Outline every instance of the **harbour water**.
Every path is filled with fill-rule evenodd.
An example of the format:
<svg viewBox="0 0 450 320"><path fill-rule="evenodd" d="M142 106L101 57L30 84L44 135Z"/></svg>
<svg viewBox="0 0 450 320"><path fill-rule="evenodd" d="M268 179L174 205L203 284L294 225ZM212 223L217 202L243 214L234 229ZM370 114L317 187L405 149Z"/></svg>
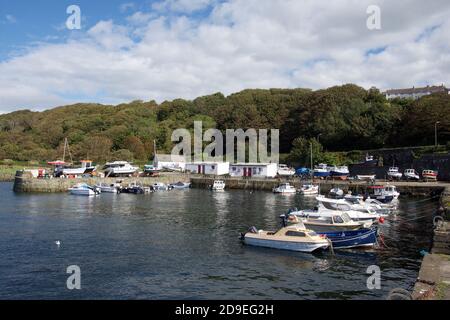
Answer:
<svg viewBox="0 0 450 320"><path fill-rule="evenodd" d="M421 261L420 251L429 249L432 233L432 216L438 201L422 198L401 199L399 214L389 218L381 228L387 248L367 251L356 250L336 252L334 257L328 253L308 254L243 246L238 239L239 233L254 225L261 229L273 229L279 226L278 215L293 207L309 208L315 205L314 200L306 199L299 195L283 196L270 193L239 190L216 192L198 189L154 193L146 195L106 194L92 198L72 196L68 194L13 194L11 183L0 183L0 299L383 299L392 288L411 289L417 276ZM366 287L367 269L371 264L381 267L381 290L371 290ZM81 290L68 290L66 267L77 264L81 270ZM58 240L62 243L59 247L54 242Z"/></svg>

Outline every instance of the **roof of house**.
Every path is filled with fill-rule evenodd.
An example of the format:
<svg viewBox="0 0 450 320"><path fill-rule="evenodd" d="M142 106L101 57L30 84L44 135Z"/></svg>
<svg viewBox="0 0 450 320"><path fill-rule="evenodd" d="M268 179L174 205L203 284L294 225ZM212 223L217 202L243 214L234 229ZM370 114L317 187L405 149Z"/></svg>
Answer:
<svg viewBox="0 0 450 320"><path fill-rule="evenodd" d="M180 155L162 154L156 154L155 159L160 162L186 162L186 160L184 156Z"/></svg>
<svg viewBox="0 0 450 320"><path fill-rule="evenodd" d="M411 94L430 93L447 92L448 94L449 89L448 89L443 85L439 86L432 86L422 87L414 88L416 87L404 89L394 89L388 90L387 89L386 94Z"/></svg>

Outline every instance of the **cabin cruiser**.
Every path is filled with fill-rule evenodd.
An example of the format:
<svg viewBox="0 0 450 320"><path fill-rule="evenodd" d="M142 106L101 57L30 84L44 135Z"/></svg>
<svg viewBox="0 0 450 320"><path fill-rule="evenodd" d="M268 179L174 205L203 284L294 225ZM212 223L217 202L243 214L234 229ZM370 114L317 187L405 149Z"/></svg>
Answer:
<svg viewBox="0 0 450 320"><path fill-rule="evenodd" d="M391 213L392 211L390 207L387 207L380 205L382 203L377 200L369 198L365 200L352 198L344 198L345 201L351 205L352 210L360 211L363 212L367 212L368 210L373 211L380 214L387 215ZM378 203L373 202L372 200L374 200L378 202Z"/></svg>
<svg viewBox="0 0 450 320"><path fill-rule="evenodd" d="M314 167L313 173L314 177L317 177L322 179L330 176L330 171L327 165L322 163Z"/></svg>
<svg viewBox="0 0 450 320"><path fill-rule="evenodd" d="M279 164L278 166L278 170L277 172L279 176L292 176L296 173L294 169L290 168L285 164Z"/></svg>
<svg viewBox="0 0 450 320"><path fill-rule="evenodd" d="M400 172L398 167L390 167L387 173L388 178L391 180L400 180L402 177L404 175Z"/></svg>
<svg viewBox="0 0 450 320"><path fill-rule="evenodd" d="M273 193L288 194L292 194L297 192L295 188L288 183L283 183L273 189Z"/></svg>
<svg viewBox="0 0 450 320"><path fill-rule="evenodd" d="M317 185L309 184L305 184L300 188L299 193L300 193L306 196L307 195L318 195L319 193L319 186Z"/></svg>
<svg viewBox="0 0 450 320"><path fill-rule="evenodd" d="M361 162L360 165L362 165L372 167L377 165L378 164L378 160L374 158L374 156L367 154L366 153L365 160L362 164Z"/></svg>
<svg viewBox="0 0 450 320"><path fill-rule="evenodd" d="M105 167L103 169L106 176L130 176L132 175L139 170L139 168L131 165L132 164L126 161L116 161L114 162L106 163Z"/></svg>
<svg viewBox="0 0 450 320"><path fill-rule="evenodd" d="M353 210L351 204L343 200L339 200L326 198L322 196L318 196L316 199L320 202L315 210L294 210L289 213L301 217L310 217L314 218L323 217L331 217L338 212L346 212L352 220L357 221L375 221L387 215L378 213L372 209L368 208L363 211Z"/></svg>
<svg viewBox="0 0 450 320"><path fill-rule="evenodd" d="M330 243L326 237L320 236L315 232L307 229L300 220L297 224L284 227L275 232L271 231L258 230L254 227L250 228L248 232L244 234L241 234L241 239L245 244L255 246L286 250L310 253L322 249L326 249L329 247Z"/></svg>
<svg viewBox="0 0 450 320"><path fill-rule="evenodd" d="M330 174L332 178L336 179L345 180L348 178L349 174L349 170L347 166L337 166L339 167L333 166L335 167L330 168Z"/></svg>
<svg viewBox="0 0 450 320"><path fill-rule="evenodd" d="M418 173L413 169L406 169L404 172L404 176L406 180L420 180L420 177Z"/></svg>
<svg viewBox="0 0 450 320"><path fill-rule="evenodd" d="M225 190L225 182L222 180L215 180L213 183L213 185L209 187L214 191L221 191Z"/></svg>
<svg viewBox="0 0 450 320"><path fill-rule="evenodd" d="M128 186L124 187L119 187L118 189L118 193L140 194L152 193L153 189L149 187L145 187L138 184L134 182L135 183L130 183Z"/></svg>
<svg viewBox="0 0 450 320"><path fill-rule="evenodd" d="M375 199L383 203L390 203L394 200L398 200L400 193L397 191L395 186L389 185L384 186L382 185L375 185L373 186L369 186L368 189L372 192L370 193L369 194L370 198Z"/></svg>
<svg viewBox="0 0 450 320"><path fill-rule="evenodd" d="M118 193L118 189L122 186L118 183L109 184L105 183L101 183L100 185L96 185L97 188L101 190L102 193Z"/></svg>
<svg viewBox="0 0 450 320"><path fill-rule="evenodd" d="M338 211L330 216L326 217L310 218L300 218L306 228L314 231L318 233L327 232L332 232L345 231L356 230L364 228L368 228L372 226L373 222L369 221L358 222L351 220L347 213ZM290 215L288 214L279 216L287 222L284 223L295 224L299 222L299 218L295 215Z"/></svg>
<svg viewBox="0 0 450 320"><path fill-rule="evenodd" d="M100 194L101 192L98 188L89 186L88 184L84 183L78 183L73 187L68 189L70 193L70 194L74 195L87 196L94 196Z"/></svg>
<svg viewBox="0 0 450 320"><path fill-rule="evenodd" d="M437 181L438 171L430 170L423 170L422 172L422 176L425 181Z"/></svg>

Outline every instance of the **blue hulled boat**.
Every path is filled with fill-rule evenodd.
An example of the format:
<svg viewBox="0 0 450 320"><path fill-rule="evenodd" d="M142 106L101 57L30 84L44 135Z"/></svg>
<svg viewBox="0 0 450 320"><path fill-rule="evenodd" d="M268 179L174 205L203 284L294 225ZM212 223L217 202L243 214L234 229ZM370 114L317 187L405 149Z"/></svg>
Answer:
<svg viewBox="0 0 450 320"><path fill-rule="evenodd" d="M330 170L327 165L328 164L320 164L315 167L313 173L315 178L316 177L321 178L325 178L330 176Z"/></svg>
<svg viewBox="0 0 450 320"><path fill-rule="evenodd" d="M370 228L365 228L357 230L351 231L327 232L318 234L325 235L330 239L333 245L333 248L337 249L352 248L366 246L372 246L377 243L378 227L372 227Z"/></svg>

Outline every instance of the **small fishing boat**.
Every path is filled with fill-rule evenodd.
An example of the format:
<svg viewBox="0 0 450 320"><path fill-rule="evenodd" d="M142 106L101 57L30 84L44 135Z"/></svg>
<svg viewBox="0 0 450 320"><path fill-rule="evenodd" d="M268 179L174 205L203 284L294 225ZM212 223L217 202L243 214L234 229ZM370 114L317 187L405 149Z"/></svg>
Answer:
<svg viewBox="0 0 450 320"><path fill-rule="evenodd" d="M141 186L135 183L131 183L133 184L130 184L126 187L122 187L118 188L118 193L139 194L143 194L152 192L152 188L146 187Z"/></svg>
<svg viewBox="0 0 450 320"><path fill-rule="evenodd" d="M374 156L367 154L366 153L365 160L365 161L359 164L368 167L373 167L377 165L378 164L378 160L374 158Z"/></svg>
<svg viewBox="0 0 450 320"><path fill-rule="evenodd" d="M318 177L318 178L322 179L326 178L330 176L330 170L326 164L325 164L322 163L314 167L313 173L314 177Z"/></svg>
<svg viewBox="0 0 450 320"><path fill-rule="evenodd" d="M154 177L159 176L159 169L153 165L145 165L144 168L144 173L145 175Z"/></svg>
<svg viewBox="0 0 450 320"><path fill-rule="evenodd" d="M248 232L244 234L241 234L241 239L245 244L255 246L286 250L311 253L317 250L328 248L330 244L329 240L324 236L320 236L315 232L311 230L307 230L301 221L297 224L285 227L284 227L275 232L270 231L258 230L254 227L250 228Z"/></svg>
<svg viewBox="0 0 450 320"><path fill-rule="evenodd" d="M370 198L375 199L383 203L391 203L395 198L396 197L398 198L399 193L395 192L388 192L386 191L386 187L381 185L373 185L375 186L370 186L368 187L369 193ZM388 188L391 189L393 188Z"/></svg>
<svg viewBox="0 0 450 320"><path fill-rule="evenodd" d="M301 218L301 220L307 229L313 230L318 233L329 232L333 232L357 230L364 228L368 228L372 226L373 222L369 221L358 222L351 219L347 213L343 212L336 212L331 215L326 217L310 218ZM280 216L283 220L284 225L290 223L295 224L299 222L299 218L295 215L286 214Z"/></svg>
<svg viewBox="0 0 450 320"><path fill-rule="evenodd" d="M279 164L278 167L277 174L280 176L291 176L295 175L296 171L293 169L289 167L285 164Z"/></svg>
<svg viewBox="0 0 450 320"><path fill-rule="evenodd" d="M214 181L212 186L210 186L211 190L216 191L224 191L225 189L225 182L222 180L216 180Z"/></svg>
<svg viewBox="0 0 450 320"><path fill-rule="evenodd" d="M345 180L348 178L349 174L349 170L347 166L337 166L339 167L333 166L335 167L330 168L330 176L334 179Z"/></svg>
<svg viewBox="0 0 450 320"><path fill-rule="evenodd" d="M341 189L337 187L333 188L332 188L329 193L330 198L338 199L343 198L344 194L344 191Z"/></svg>
<svg viewBox="0 0 450 320"><path fill-rule="evenodd" d="M387 173L388 179L393 180L400 180L402 178L403 174L400 172L398 167L390 167Z"/></svg>
<svg viewBox="0 0 450 320"><path fill-rule="evenodd" d="M132 166L132 164L126 161L116 161L114 162L106 163L103 169L105 174L105 176L130 176L137 172L139 169L138 167Z"/></svg>
<svg viewBox="0 0 450 320"><path fill-rule="evenodd" d="M273 193L286 194L293 194L297 192L295 188L288 183L283 183L273 189Z"/></svg>
<svg viewBox="0 0 450 320"><path fill-rule="evenodd" d="M378 229L375 225L373 227L354 230L331 232L323 232L319 234L327 237L332 243L334 249L343 249L361 247L368 247L373 246L377 244Z"/></svg>
<svg viewBox="0 0 450 320"><path fill-rule="evenodd" d="M101 190L102 193L118 193L118 189L120 188L120 184L118 183L111 184L101 183L100 185L96 185L97 188Z"/></svg>
<svg viewBox="0 0 450 320"><path fill-rule="evenodd" d="M430 170L423 170L422 172L422 176L425 181L437 181L438 171Z"/></svg>
<svg viewBox="0 0 450 320"><path fill-rule="evenodd" d="M69 188L69 190L70 194L74 195L87 196L94 196L100 194L101 192L98 188L89 186L88 184L84 183L79 183L74 186L75 187Z"/></svg>
<svg viewBox="0 0 450 320"><path fill-rule="evenodd" d="M173 186L169 186L163 183L157 182L159 183L154 183L151 188L152 188L153 191L166 191L174 189L171 187Z"/></svg>
<svg viewBox="0 0 450 320"><path fill-rule="evenodd" d="M172 184L168 185L173 189L189 189L191 185L191 183L186 183L179 181L181 182L179 182Z"/></svg>
<svg viewBox="0 0 450 320"><path fill-rule="evenodd" d="M299 193L300 193L306 196L309 195L318 195L319 193L319 186L317 185L309 184L305 184L299 189Z"/></svg>
<svg viewBox="0 0 450 320"><path fill-rule="evenodd" d="M415 170L416 169L406 169L404 172L404 176L406 180L414 180L418 181L420 180L420 176L419 175Z"/></svg>

